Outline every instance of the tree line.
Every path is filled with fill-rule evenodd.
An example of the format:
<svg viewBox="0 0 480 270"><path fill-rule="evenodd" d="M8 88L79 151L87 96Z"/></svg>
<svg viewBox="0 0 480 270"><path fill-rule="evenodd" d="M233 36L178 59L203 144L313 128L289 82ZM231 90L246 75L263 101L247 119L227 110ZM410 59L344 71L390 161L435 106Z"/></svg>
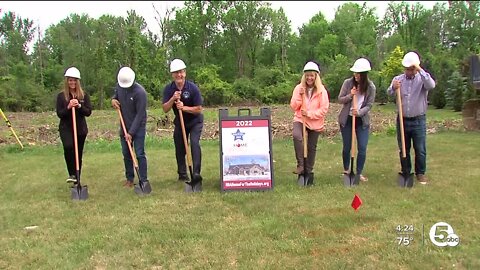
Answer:
<svg viewBox="0 0 480 270"><path fill-rule="evenodd" d="M81 72L83 88L91 95L95 110L108 108L119 68L130 65L136 72L137 80L148 91L149 107L160 107L163 88L171 79L168 69L169 60L180 58L187 63L187 77L199 85L206 106L231 105L245 103L272 104L289 102L293 88L299 82L303 65L311 59L319 63L323 81L329 93L331 101L335 101L344 79L353 75L349 70L356 58L365 57L371 61L372 69L369 75L377 87L377 102L392 102L385 92L394 76L402 72L401 60L405 52L412 50L420 54L423 67L437 80L436 90L430 92L429 101L437 108L450 108L458 111L466 100L476 95L469 80L468 56L480 53L480 1L451 1L437 4L430 10L418 3L403 2L390 2L383 18L377 18L374 8L354 3L345 3L338 8L332 21L328 22L320 11L298 29L298 34L291 29L291 25L282 8L272 9L269 3L260 1L185 1L183 8L170 8L161 14L152 3L159 30L154 32L147 28L146 21L133 10L128 11L126 17L104 15L96 19L84 14L73 14L43 31L28 18L21 18L12 12L0 10L0 108L10 111L37 111L54 110L54 98L62 86L64 70L75 65ZM28 45L34 41L33 49L29 52Z"/></svg>

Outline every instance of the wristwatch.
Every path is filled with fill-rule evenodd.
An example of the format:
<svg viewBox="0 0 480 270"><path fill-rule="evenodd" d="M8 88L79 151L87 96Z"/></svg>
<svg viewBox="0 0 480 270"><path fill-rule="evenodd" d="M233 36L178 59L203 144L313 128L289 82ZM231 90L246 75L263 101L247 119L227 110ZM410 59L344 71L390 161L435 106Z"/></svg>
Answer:
<svg viewBox="0 0 480 270"><path fill-rule="evenodd" d="M78 106L79 110L81 108L81 104L79 102Z"/></svg>

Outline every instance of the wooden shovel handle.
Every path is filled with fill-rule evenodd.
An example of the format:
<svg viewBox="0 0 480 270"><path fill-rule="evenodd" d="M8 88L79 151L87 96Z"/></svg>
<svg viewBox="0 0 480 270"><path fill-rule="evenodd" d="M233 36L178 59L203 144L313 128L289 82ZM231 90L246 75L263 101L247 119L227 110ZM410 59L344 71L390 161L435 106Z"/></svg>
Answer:
<svg viewBox="0 0 480 270"><path fill-rule="evenodd" d="M3 112L1 108L0 107L0 112L2 115L7 125L10 129L12 133L23 150L24 146L23 145L16 134L10 122Z"/></svg>
<svg viewBox="0 0 480 270"><path fill-rule="evenodd" d="M126 140L126 137L127 133L126 128L121 111L117 107L117 112L118 112L122 128L124 133L124 137L127 143L132 160L135 168L138 168L138 164L135 153L133 150L132 146L130 142Z"/></svg>
<svg viewBox="0 0 480 270"><path fill-rule="evenodd" d="M307 139L308 141L307 133L306 129L305 116L302 115L302 127L303 145L303 155L306 160L307 157ZM302 103L301 108L303 111L305 108L305 96L304 98L305 92L302 96L301 94L302 99ZM305 164L304 165L305 167Z"/></svg>
<svg viewBox="0 0 480 270"><path fill-rule="evenodd" d="M351 149L351 157L355 158L355 152L356 146L355 148L356 142L356 131L355 133L356 127L355 129L356 123L356 115L353 115L352 113L352 130ZM353 110L355 110L357 106L356 105L357 101L356 100L356 94L354 94L353 97L352 106Z"/></svg>
<svg viewBox="0 0 480 270"><path fill-rule="evenodd" d="M187 160L188 166L192 166L192 161L189 149L188 141L186 135L185 124L184 126L183 112L182 110L178 110L179 115L180 119L180 122L184 144L187 157Z"/></svg>
<svg viewBox="0 0 480 270"><path fill-rule="evenodd" d="M399 115L399 120L400 132L402 151L402 158L406 158L406 150L405 143L404 130L402 102L401 96L400 89L396 90L395 89L397 99L397 103Z"/></svg>
<svg viewBox="0 0 480 270"><path fill-rule="evenodd" d="M75 167L78 172L79 170L79 166L78 147L77 133L76 116L76 111L75 107L72 107L72 117L73 135L74 143L75 161Z"/></svg>

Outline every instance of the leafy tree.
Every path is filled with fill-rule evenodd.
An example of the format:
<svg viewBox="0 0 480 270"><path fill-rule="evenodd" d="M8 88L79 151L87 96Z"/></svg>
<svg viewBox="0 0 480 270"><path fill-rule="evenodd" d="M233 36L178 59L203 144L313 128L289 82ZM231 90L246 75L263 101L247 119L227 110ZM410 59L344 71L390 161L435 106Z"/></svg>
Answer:
<svg viewBox="0 0 480 270"><path fill-rule="evenodd" d="M335 17L330 26L334 35L336 36L336 48L338 49L338 53L346 56L350 59L354 59L360 56L369 56L370 59L374 59L376 48L376 41L378 21L373 8L368 8L365 3L361 6L355 3L347 3L340 6L335 14Z"/></svg>
<svg viewBox="0 0 480 270"><path fill-rule="evenodd" d="M229 44L234 50L236 57L237 77L253 77L258 60L258 55L259 47L263 42L268 29L271 27L273 12L267 3L259 1L235 1L232 8L229 9L223 18L222 27L224 30L223 34L228 38Z"/></svg>
<svg viewBox="0 0 480 270"><path fill-rule="evenodd" d="M467 87L466 78L461 76L461 75L458 71L454 71L449 78L447 87L446 91L446 95L447 105L455 111L461 111L464 101L464 94L468 91Z"/></svg>
<svg viewBox="0 0 480 270"><path fill-rule="evenodd" d="M336 102L338 96L342 85L345 79L352 76L352 72L349 69L352 64L350 60L345 56L341 54L335 55L335 61L331 63L327 70L321 70L323 77L323 82L329 93L330 98L331 102Z"/></svg>
<svg viewBox="0 0 480 270"><path fill-rule="evenodd" d="M404 55L404 51L402 50L400 46L397 46L390 54L383 64L380 72L379 73L382 82L388 82L382 86L387 86L383 89L376 92L376 101L383 103L389 100L391 101L395 100L395 97L389 98L386 92L387 87L389 86L394 77L402 73L403 72L403 68L401 64Z"/></svg>

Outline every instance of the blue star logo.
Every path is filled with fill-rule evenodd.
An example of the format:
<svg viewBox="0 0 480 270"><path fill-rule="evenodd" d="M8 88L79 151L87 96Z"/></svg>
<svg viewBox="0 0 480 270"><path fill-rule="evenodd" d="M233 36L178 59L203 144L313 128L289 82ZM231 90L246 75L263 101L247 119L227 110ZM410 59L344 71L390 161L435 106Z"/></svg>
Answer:
<svg viewBox="0 0 480 270"><path fill-rule="evenodd" d="M234 141L238 139L239 140L243 140L243 136L246 134L244 132L240 132L240 131L238 128L237 131L234 133L231 134L234 136Z"/></svg>

